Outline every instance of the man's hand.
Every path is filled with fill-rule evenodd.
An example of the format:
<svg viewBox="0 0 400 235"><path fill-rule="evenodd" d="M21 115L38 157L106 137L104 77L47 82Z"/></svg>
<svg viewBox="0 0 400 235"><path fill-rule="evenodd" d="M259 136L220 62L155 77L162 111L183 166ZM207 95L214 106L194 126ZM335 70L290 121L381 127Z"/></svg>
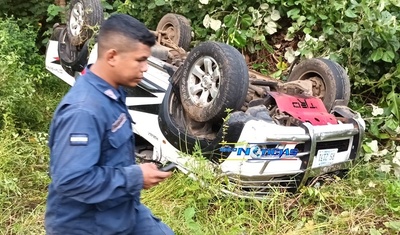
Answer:
<svg viewBox="0 0 400 235"><path fill-rule="evenodd" d="M144 180L143 187L144 189L148 189L158 184L162 181L171 176L173 174L170 172L165 172L158 170L157 166L155 164L151 163L144 163L139 165L142 171L143 177L143 182Z"/></svg>

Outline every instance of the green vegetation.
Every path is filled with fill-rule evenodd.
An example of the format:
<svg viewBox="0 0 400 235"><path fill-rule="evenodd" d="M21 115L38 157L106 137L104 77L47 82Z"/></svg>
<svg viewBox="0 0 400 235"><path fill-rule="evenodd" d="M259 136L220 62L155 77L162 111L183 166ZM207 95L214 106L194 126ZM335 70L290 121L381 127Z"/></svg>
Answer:
<svg viewBox="0 0 400 235"><path fill-rule="evenodd" d="M2 19L0 23L0 137L0 206L2 213L0 220L0 234L42 234L43 208L49 179L47 175L48 159L48 150L46 145L49 122L53 111L60 98L68 88L68 86L46 72L44 68L44 57L38 54L35 43L37 31L33 26L19 27L20 21L12 19Z"/></svg>
<svg viewBox="0 0 400 235"><path fill-rule="evenodd" d="M397 144L399 140L400 101L399 92L400 63L399 48L400 35L399 2L392 0L327 1L291 0L219 1L201 0L193 5L193 1L161 0L146 2L117 1L102 1L109 13L116 11L129 13L143 20L150 28L154 28L162 13L175 12L189 17L193 25L196 43L208 39L224 41L238 47L248 56L251 67L284 80L295 57L324 56L338 61L347 69L353 83L353 94L351 106L365 117L368 125L368 134L365 140L363 158L345 179L331 179L329 183L318 188L306 187L297 195L287 195L277 192L272 194L270 200L260 201L232 197L218 193L220 185L210 175L204 174L199 177L208 184L208 188L178 172L160 186L142 193L143 202L179 234L400 234L400 182L400 148ZM39 53L35 43L42 29L37 25L36 20L28 21L29 17L37 17L27 14L22 21L4 17L0 21L0 157L0 234L44 234L43 219L47 186L50 181L47 175L48 160L47 135L50 118L58 102L68 89L66 84L44 70L44 57ZM56 19L60 9L50 5L48 9L50 20ZM26 5L18 6L29 8L38 1L28 1Z"/></svg>
<svg viewBox="0 0 400 235"><path fill-rule="evenodd" d="M154 212L172 226L178 234L331 234L394 234L399 232L399 203L397 199L400 185L397 179L378 173L370 165L358 165L350 174L347 179L333 182L329 185L318 189L312 188L305 188L299 195L289 196L278 192L273 193L270 200L261 201L222 196L216 196L215 192L218 186L207 188L201 187L197 181L193 181L179 174L161 185L143 194L143 201L152 208Z"/></svg>
<svg viewBox="0 0 400 235"><path fill-rule="evenodd" d="M400 3L395 0L330 0L326 1L294 0L256 0L252 1L236 0L199 0L196 4L189 0L157 0L153 2L103 1L103 5L108 12L116 11L130 14L145 22L149 27L155 29L158 21L162 16L161 12L172 12L184 15L191 20L194 33L193 45L204 40L216 40L228 43L241 50L252 68L278 79L285 79L295 58L324 57L334 60L346 68L352 83L352 96L351 107L360 112L367 122L367 138L363 147L368 154L366 161L377 159L383 163L382 170L400 175L400 156L394 158L400 131L400 28ZM378 140L379 144L376 149L370 147L376 143L371 140Z"/></svg>

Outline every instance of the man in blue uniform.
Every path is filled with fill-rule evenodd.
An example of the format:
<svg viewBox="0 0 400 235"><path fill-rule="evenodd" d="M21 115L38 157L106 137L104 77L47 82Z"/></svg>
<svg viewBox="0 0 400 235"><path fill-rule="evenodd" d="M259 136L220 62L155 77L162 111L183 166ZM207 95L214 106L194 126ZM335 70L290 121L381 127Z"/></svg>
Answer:
<svg viewBox="0 0 400 235"><path fill-rule="evenodd" d="M79 78L56 109L50 128L49 146L51 151L50 160L50 172L52 181L49 187L45 224L47 234L78 235L93 234L97 235L128 234L148 235L173 234L172 230L153 215L140 201L140 190L151 188L171 175L171 173L159 171L155 165L149 163L136 165L134 157L134 137L131 126L132 121L125 104L125 93L121 86L135 87L141 80L148 67L147 60L151 53L150 49L155 43L155 36L139 21L127 15L117 13L102 23L98 37L98 60L86 69L86 73Z"/></svg>

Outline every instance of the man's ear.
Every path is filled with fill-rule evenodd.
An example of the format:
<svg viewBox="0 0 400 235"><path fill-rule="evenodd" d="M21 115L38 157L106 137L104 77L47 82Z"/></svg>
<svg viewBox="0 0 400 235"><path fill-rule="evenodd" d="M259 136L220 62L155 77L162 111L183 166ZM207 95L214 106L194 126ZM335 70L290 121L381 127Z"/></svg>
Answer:
<svg viewBox="0 0 400 235"><path fill-rule="evenodd" d="M113 67L115 66L117 60L117 56L118 54L116 50L114 49L111 49L107 50L105 54L105 58L108 64Z"/></svg>

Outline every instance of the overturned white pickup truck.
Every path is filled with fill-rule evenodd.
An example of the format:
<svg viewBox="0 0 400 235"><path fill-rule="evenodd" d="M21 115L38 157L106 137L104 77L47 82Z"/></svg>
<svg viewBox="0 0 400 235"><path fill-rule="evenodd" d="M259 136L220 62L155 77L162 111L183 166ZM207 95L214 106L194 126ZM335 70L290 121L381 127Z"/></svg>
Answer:
<svg viewBox="0 0 400 235"><path fill-rule="evenodd" d="M161 19L155 32L159 41L153 49L153 56L148 60L149 68L142 82L135 88L126 88L128 95L126 104L135 123L133 127L136 137L136 155L138 159L157 162L161 165L173 163L184 173L193 173L199 158L191 154L199 149L208 163L215 171L216 177L227 176L224 192L244 197L253 197L262 198L268 195L272 188L294 192L321 176L328 174L342 175L346 173L359 156L365 125L360 115L347 107L350 96L350 83L345 71L341 66L331 60L315 58L303 61L296 65L290 75L287 82L275 80L248 69L242 55L234 48L226 44L208 41L200 44L187 53L190 43L191 31L189 22L182 15L168 14ZM83 11L83 2L90 6L96 7L95 1L72 1L67 25L57 25L48 44L46 56L46 68L51 72L72 86L77 75L82 72L86 65L96 60L96 44L90 51L87 39L76 40L76 35L90 36L78 22L100 23L102 19L102 10Z"/></svg>

